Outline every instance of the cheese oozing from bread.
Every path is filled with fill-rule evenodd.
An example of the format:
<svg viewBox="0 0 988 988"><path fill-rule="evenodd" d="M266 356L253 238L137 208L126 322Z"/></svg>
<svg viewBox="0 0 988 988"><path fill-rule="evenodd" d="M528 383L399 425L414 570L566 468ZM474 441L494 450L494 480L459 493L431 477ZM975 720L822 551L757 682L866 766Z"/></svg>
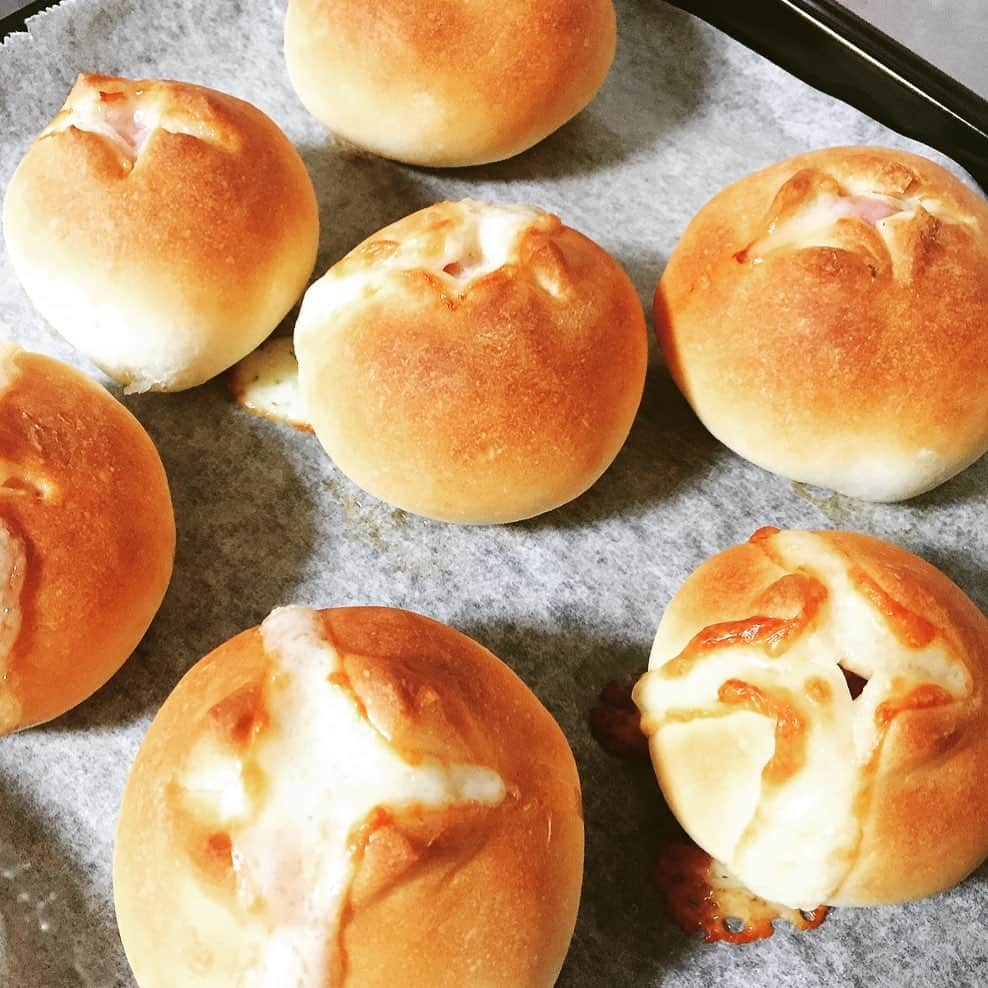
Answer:
<svg viewBox="0 0 988 988"><path fill-rule="evenodd" d="M153 108L143 105L140 99L142 90L127 90L119 89L103 91L97 89L88 91L69 111L59 115L47 129L46 134L58 133L72 127L78 130L101 135L109 141L133 162L137 160L159 122L158 115Z"/></svg>
<svg viewBox="0 0 988 988"><path fill-rule="evenodd" d="M296 327L297 336L324 328L328 314L343 310L378 291L392 279L410 271L423 271L429 274L443 293L454 297L465 293L471 284L489 274L518 261L518 247L523 236L535 223L552 221L551 215L534 207L484 203L465 200L454 205L456 219L423 224L400 240L389 240L387 227L378 234L365 250L356 250L333 267L306 292Z"/></svg>
<svg viewBox="0 0 988 988"><path fill-rule="evenodd" d="M891 257L894 251L892 229L887 225L912 220L920 210L941 222L973 226L977 221L931 195L900 194L878 191L866 180L848 181L841 185L831 175L804 168L782 186L765 220L762 232L735 257L740 261L758 264L769 253L826 247L855 250L871 248ZM863 224L874 233L854 227L855 223Z"/></svg>
<svg viewBox="0 0 988 988"><path fill-rule="evenodd" d="M635 691L659 780L676 816L699 845L722 862L756 895L794 908L811 909L834 898L855 863L871 787L886 729L900 710L953 703L971 694L971 675L942 632L921 617L902 611L863 571L849 566L845 556L813 532L785 532L754 540L786 572L762 595L767 609L742 620L706 627L687 643L667 637L660 625L648 671ZM867 680L860 694L853 697L843 670ZM781 609L787 617L765 617Z"/></svg>
<svg viewBox="0 0 988 988"><path fill-rule="evenodd" d="M219 748L208 735L193 750L181 780L185 810L228 841L238 904L247 923L260 924L245 984L251 988L320 988L341 984L340 932L352 882L363 851L361 836L375 813L418 807L432 808L471 803L495 807L507 796L504 781L494 770L480 765L454 764L399 751L372 721L352 690L339 653L326 638L317 613L294 605L275 610L262 625L263 642L272 664L265 687L263 723L243 757Z"/></svg>

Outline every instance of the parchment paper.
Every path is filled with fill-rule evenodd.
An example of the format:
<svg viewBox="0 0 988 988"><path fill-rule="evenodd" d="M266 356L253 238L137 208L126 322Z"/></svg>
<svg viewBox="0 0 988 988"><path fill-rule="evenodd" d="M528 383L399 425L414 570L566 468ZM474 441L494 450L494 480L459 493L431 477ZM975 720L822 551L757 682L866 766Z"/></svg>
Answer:
<svg viewBox="0 0 988 988"><path fill-rule="evenodd" d="M96 697L49 726L0 740L0 984L5 988L57 988L133 986L115 929L110 878L112 834L126 771L152 716L182 673L207 651L285 602L393 604L427 613L474 636L517 669L558 718L575 749L584 784L588 846L584 902L561 988L628 986L967 986L988 980L988 873L985 869L948 894L900 908L835 911L820 930L796 935L784 923L771 940L746 947L706 946L688 939L668 920L649 876L670 820L649 772L610 759L591 739L585 718L602 684L643 670L660 611L681 582L708 555L747 538L758 526L855 528L895 540L940 566L985 608L988 555L988 458L934 493L899 506L871 506L793 485L739 459L704 432L654 358L643 405L627 446L604 478L578 501L535 521L498 528L457 528L408 516L364 495L333 468L314 438L248 415L231 402L222 379L188 393L124 399L158 443L172 486L180 538L174 579L160 614L134 657ZM299 146L319 191L323 229L318 272L382 225L439 198L469 196L545 206L604 245L626 266L647 306L664 263L691 214L725 183L780 158L825 144L879 143L916 148L856 111L815 92L724 36L662 2L619 3L621 47L606 88L584 114L536 149L503 165L437 173L396 165L335 143L292 94L282 56L283 0L72 0L30 22L32 36L16 35L0 49L0 184L4 185L29 142L59 108L78 71L186 79L246 97L274 117ZM0 254L0 326L18 342L97 372L43 325Z"/></svg>

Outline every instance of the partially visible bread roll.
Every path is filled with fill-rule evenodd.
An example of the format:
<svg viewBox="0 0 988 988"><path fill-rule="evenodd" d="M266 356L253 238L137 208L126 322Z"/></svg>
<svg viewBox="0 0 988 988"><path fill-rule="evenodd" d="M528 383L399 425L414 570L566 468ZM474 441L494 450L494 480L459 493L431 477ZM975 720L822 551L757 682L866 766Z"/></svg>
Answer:
<svg viewBox="0 0 988 988"><path fill-rule="evenodd" d="M635 289L622 269L603 249L550 214L528 207L490 205L469 201L437 204L386 227L352 251L307 291L294 334L303 399L317 436L340 469L370 493L414 513L457 523L505 523L543 513L576 497L594 483L614 459L626 439L642 396L647 360L647 331Z"/></svg>
<svg viewBox="0 0 988 988"><path fill-rule="evenodd" d="M171 575L175 542L175 527L166 476L153 443L136 419L104 390L78 372L57 361L0 342L0 734L48 721L80 703L113 675L136 647L159 607Z"/></svg>
<svg viewBox="0 0 988 988"><path fill-rule="evenodd" d="M749 543L731 548L703 564L678 591L663 615L646 675L635 690L656 773L670 807L691 837L757 895L795 908L810 909L821 904L857 906L891 904L934 894L962 880L988 856L988 622L968 597L939 570L899 547L857 533L762 530Z"/></svg>
<svg viewBox="0 0 988 988"><path fill-rule="evenodd" d="M32 302L59 333L130 391L174 391L199 384L233 364L260 343L278 324L301 295L314 264L318 240L318 215L315 192L300 156L274 122L250 104L218 92L186 83L81 75L59 114L36 140L13 175L4 199L4 236L14 268Z"/></svg>
<svg viewBox="0 0 988 988"><path fill-rule="evenodd" d="M579 784L572 754L557 724L523 683L488 651L447 626L409 612L371 607L317 611L288 606L218 648L188 672L156 716L130 772L119 819L114 862L115 903L123 943L140 988L226 988L241 984L267 988L391 988L401 985L455 988L552 988L573 932L582 879L583 833Z"/></svg>
<svg viewBox="0 0 988 988"><path fill-rule="evenodd" d="M583 109L602 85L614 56L616 37L615 14L611 0L476 0L466 3L443 0L385 0L370 5L364 0L289 0L284 45L289 73L302 102L315 116L342 137L383 156L415 164L444 167L480 164L510 157L537 143Z"/></svg>
<svg viewBox="0 0 988 988"><path fill-rule="evenodd" d="M924 158L901 151L876 148L833 148L797 156L740 180L715 196L694 218L669 261L655 295L655 325L669 369L704 424L728 446L751 461L784 476L869 500L897 501L931 489L981 457L988 442L988 203L947 171Z"/></svg>

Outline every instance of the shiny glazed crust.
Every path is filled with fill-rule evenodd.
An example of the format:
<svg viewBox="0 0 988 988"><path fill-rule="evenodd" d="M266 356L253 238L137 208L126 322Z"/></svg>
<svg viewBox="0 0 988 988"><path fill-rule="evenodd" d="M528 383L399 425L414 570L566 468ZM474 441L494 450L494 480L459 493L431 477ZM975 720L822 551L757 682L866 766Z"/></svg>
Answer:
<svg viewBox="0 0 988 988"><path fill-rule="evenodd" d="M336 133L378 154L418 165L444 166L480 164L510 157L537 143L583 109L602 85L615 54L616 26L612 0L509 0L498 2L451 3L447 0L391 0L371 5L362 0L290 0L285 35L286 60L294 86L306 107Z"/></svg>
<svg viewBox="0 0 988 988"><path fill-rule="evenodd" d="M248 103L206 88L178 82L81 75L62 110L30 148L10 181L4 203L4 237L18 276L40 313L66 338L115 379L134 390L177 390L199 384L234 363L267 337L299 298L314 264L318 238L318 215L315 194L301 157L272 120Z"/></svg>
<svg viewBox="0 0 988 988"><path fill-rule="evenodd" d="M656 770L671 807L688 830L755 892L790 889L788 904L805 909L823 903L856 906L890 904L934 894L960 881L988 856L988 717L985 694L988 665L988 622L967 596L940 571L902 548L851 532L779 533L769 529L707 561L687 580L663 614L648 672L636 690ZM681 677L700 677L703 662L721 702L699 702L688 712L664 701ZM743 690L753 685L765 696L781 699L788 714L764 709L746 721L737 704ZM805 819L784 799L767 802L808 772L801 798L811 802ZM760 856L744 857L740 850L772 826L778 828ZM867 680L857 699L845 683L837 663ZM779 883L767 873L790 858L802 867ZM828 869L826 894L811 902L820 889L806 877L819 866ZM670 763L671 748L659 739L679 731L677 764ZM748 804L743 774L753 770L754 800ZM709 799L697 800L692 786L707 786ZM711 743L722 752L717 766L709 761Z"/></svg>
<svg viewBox="0 0 988 988"><path fill-rule="evenodd" d="M913 154L877 148L834 148L797 156L746 177L717 194L692 220L661 278L655 297L656 330L669 368L704 424L724 443L751 461L782 475L871 500L901 500L930 489L977 460L988 444L988 204L941 167ZM891 216L873 212L876 205L900 210Z"/></svg>
<svg viewBox="0 0 988 988"><path fill-rule="evenodd" d="M315 432L338 467L367 491L406 510L447 521L476 524L509 522L551 510L584 492L607 469L626 439L642 396L647 359L647 335L640 304L628 276L602 248L547 213L515 208L520 217L512 235L478 239L503 251L486 269L484 247L461 246L456 238L475 223L482 231L499 208L466 202L444 203L420 211L379 232L355 249L306 293L295 336L301 386ZM474 276L448 275L462 263L482 266Z"/></svg>
<svg viewBox="0 0 988 988"><path fill-rule="evenodd" d="M117 672L139 642L162 601L173 567L175 528L167 480L154 444L134 417L106 391L75 370L55 360L0 344L0 521L24 547L23 587L19 596L20 628L8 659L3 691L11 691L18 711L14 722L1 725L5 731L48 721L81 702Z"/></svg>
<svg viewBox="0 0 988 988"><path fill-rule="evenodd" d="M572 755L560 728L522 682L483 647L442 624L408 612L384 608L347 608L314 612L325 637L342 659L341 671L365 718L406 759L478 763L499 774L507 792L500 804L394 808L369 814L352 882L335 938L338 967L305 983L327 988L383 988L399 984L426 984L440 988L549 988L555 982L572 934L582 880L583 832L579 783ZM116 842L114 880L116 907L123 941L141 988L228 986L240 983L267 935L250 918L229 849L223 859L202 852L208 832L180 804L184 767L204 749L222 751L240 762L246 778L252 753L278 725L268 719L272 658L257 627L230 640L193 667L160 710L135 760L124 796ZM322 764L322 753L312 750L310 770ZM293 977L276 988L297 988ZM254 783L264 801L264 780Z"/></svg>

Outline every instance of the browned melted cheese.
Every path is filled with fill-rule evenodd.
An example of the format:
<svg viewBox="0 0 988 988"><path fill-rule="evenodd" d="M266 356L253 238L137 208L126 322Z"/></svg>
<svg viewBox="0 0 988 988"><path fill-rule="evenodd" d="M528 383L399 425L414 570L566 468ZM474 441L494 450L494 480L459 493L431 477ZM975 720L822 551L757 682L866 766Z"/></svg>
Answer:
<svg viewBox="0 0 988 988"><path fill-rule="evenodd" d="M246 749L267 724L268 717L264 701L264 687L262 683L254 683L246 685L235 691L208 710L208 718L221 739L239 749Z"/></svg>
<svg viewBox="0 0 988 988"><path fill-rule="evenodd" d="M903 711L926 709L952 703L955 699L947 690L937 684L925 683L916 687L901 697L885 701L878 705L875 711L876 724L882 730L886 730L895 717Z"/></svg>
<svg viewBox="0 0 988 988"><path fill-rule="evenodd" d="M703 629L694 636L680 654L662 667L663 675L672 678L687 675L694 663L708 653L717 649L739 645L760 646L771 656L778 656L813 623L827 597L827 589L818 581L802 574L792 574L784 579L799 582L803 590L803 603L798 613L789 619L759 615L739 620L716 623Z"/></svg>
<svg viewBox="0 0 988 988"><path fill-rule="evenodd" d="M595 740L609 755L629 761L649 759L648 741L641 728L641 716L632 698L634 685L633 681L625 684L610 683L599 693L598 703L590 710L588 718L591 734Z"/></svg>
<svg viewBox="0 0 988 988"><path fill-rule="evenodd" d="M906 646L912 648L922 648L931 643L937 635L937 629L930 621L903 606L890 595L860 567L855 567L849 571L850 579L858 591L868 599L883 616L896 636Z"/></svg>
<svg viewBox="0 0 988 988"><path fill-rule="evenodd" d="M738 706L771 718L775 720L775 752L763 771L764 782L775 784L785 781L801 768L804 762L806 723L787 691L761 688L737 679L731 679L724 682L718 690L718 699L729 706Z"/></svg>
<svg viewBox="0 0 988 988"><path fill-rule="evenodd" d="M804 912L768 902L754 895L729 876L709 855L694 844L669 844L661 854L656 866L655 879L673 919L684 932L691 935L700 934L704 942L748 943L770 937L774 932L773 921L780 918L788 920L798 931L817 928L826 918L829 909L823 905L810 912Z"/></svg>

